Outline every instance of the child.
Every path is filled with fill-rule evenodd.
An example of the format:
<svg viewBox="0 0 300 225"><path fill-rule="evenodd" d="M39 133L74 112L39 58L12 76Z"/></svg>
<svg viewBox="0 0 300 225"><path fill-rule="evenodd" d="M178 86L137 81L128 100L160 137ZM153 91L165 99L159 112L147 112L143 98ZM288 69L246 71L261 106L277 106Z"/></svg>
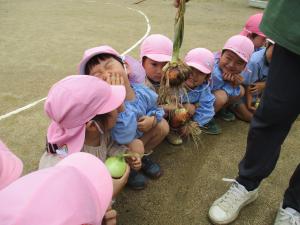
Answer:
<svg viewBox="0 0 300 225"><path fill-rule="evenodd" d="M103 163L93 155L86 153L79 152L66 157L53 167L30 173L17 180L0 192L0 223L4 225L12 224L15 225L49 225L71 225L75 224L82 225L99 225L102 221L106 223L116 220L108 216L116 213L109 209L113 191L111 178L108 171ZM103 219L104 215L106 219Z"/></svg>
<svg viewBox="0 0 300 225"><path fill-rule="evenodd" d="M197 122L197 123L204 133L211 134L220 134L221 132L220 128L215 123L213 117L215 113L214 108L215 96L211 93L210 80L210 75L213 69L214 61L214 56L212 52L207 49L203 48L196 48L189 51L185 57L184 61L187 65L191 67L192 73L185 82L185 86L188 94L188 99L190 104L196 105L195 113L193 115L193 120Z"/></svg>
<svg viewBox="0 0 300 225"><path fill-rule="evenodd" d="M117 108L123 103L125 96L125 90L123 86L112 86L100 80L93 77L73 75L75 76L69 76L55 84L50 90L44 108L51 121L47 134L47 144L46 153L41 157L39 169L52 166L68 155L77 152L84 151L90 152L104 161L107 156L117 155L127 150L123 148L117 148L109 139L109 130L113 127L116 122L117 116ZM129 172L129 167L123 177L119 179L114 179L114 190L118 193L126 183ZM87 145L93 147L94 149L87 151Z"/></svg>
<svg viewBox="0 0 300 225"><path fill-rule="evenodd" d="M242 75L244 79L243 84L245 88L245 96L244 101L239 102L235 104L234 111L237 117L249 123L252 118L254 112L259 105L259 101L266 84L266 80L268 75L270 62L271 62L274 44L273 40L267 39L266 48L265 48L252 54L251 58L247 64L247 68L243 71Z"/></svg>
<svg viewBox="0 0 300 225"><path fill-rule="evenodd" d="M145 85L152 89L157 93L160 85L161 78L163 74L163 68L167 63L167 62L171 61L173 44L171 40L165 36L160 34L154 34L147 37L143 42L140 47L140 56L142 63L144 69L146 74L145 81Z"/></svg>
<svg viewBox="0 0 300 225"><path fill-rule="evenodd" d="M125 85L126 91L125 111L120 113L116 124L112 131L112 136L114 140L120 144L125 144L133 151L143 153L145 148L146 153L152 151L165 137L169 131L168 123L163 119L164 111L157 106L157 94L143 85L139 84L129 84L128 75L130 72L130 68L128 64L124 62L118 52L117 52L109 46L99 46L85 51L83 58L79 65L79 70L80 74L85 74L98 77L99 78L111 82L119 83ZM142 159L142 171L148 176L152 178L158 178L161 174L160 166L152 161L149 157L145 156ZM134 168L136 169L131 171L128 181L128 185L135 189L143 189L146 184L146 179L144 175L139 172L139 168ZM136 156L137 160L140 160L140 156ZM122 77L124 82L120 82Z"/></svg>
<svg viewBox="0 0 300 225"><path fill-rule="evenodd" d="M220 134L221 132L220 128L215 124L213 117L215 113L214 110L214 106L215 96L211 93L210 80L210 75L212 71L214 62L214 56L212 52L204 48L196 48L189 51L186 55L184 61L190 67L192 72L189 76L185 83L185 88L187 92L187 96L183 96L181 104L187 109L189 116L192 120L196 122L196 125L200 127L203 132L207 134ZM178 145L183 143L181 136L189 134L186 130L184 125L181 129L173 129L172 133L168 135L168 141L173 144ZM170 126L172 127L172 121Z"/></svg>
<svg viewBox="0 0 300 225"><path fill-rule="evenodd" d="M0 190L4 188L21 176L23 169L23 165L22 161L9 150L4 143L0 140Z"/></svg>
<svg viewBox="0 0 300 225"><path fill-rule="evenodd" d="M222 117L225 121L231 121L235 119L234 114L226 110L226 107L230 104L239 100L244 94L244 89L240 86L244 78L239 74L244 70L247 63L250 57L254 50L254 45L249 39L244 36L240 35L235 35L227 40L222 50L221 57L215 59L214 68L212 74L212 91L216 98L214 106L216 114L219 110Z"/></svg>
<svg viewBox="0 0 300 225"><path fill-rule="evenodd" d="M260 25L263 15L263 13L257 13L259 14L255 14L249 17L244 27L242 32L239 34L247 37L253 42L255 51L257 51L261 50L265 43L266 39L266 37L264 33L260 31L259 25Z"/></svg>

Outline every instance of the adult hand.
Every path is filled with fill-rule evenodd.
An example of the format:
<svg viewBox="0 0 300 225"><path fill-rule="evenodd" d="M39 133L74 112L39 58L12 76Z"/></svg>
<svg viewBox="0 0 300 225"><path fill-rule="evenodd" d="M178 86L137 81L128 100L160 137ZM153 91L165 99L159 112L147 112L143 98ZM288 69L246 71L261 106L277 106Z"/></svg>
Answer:
<svg viewBox="0 0 300 225"><path fill-rule="evenodd" d="M178 8L179 6L180 0L174 0L173 4L174 6L174 7ZM186 2L190 1L188 0L184 1Z"/></svg>

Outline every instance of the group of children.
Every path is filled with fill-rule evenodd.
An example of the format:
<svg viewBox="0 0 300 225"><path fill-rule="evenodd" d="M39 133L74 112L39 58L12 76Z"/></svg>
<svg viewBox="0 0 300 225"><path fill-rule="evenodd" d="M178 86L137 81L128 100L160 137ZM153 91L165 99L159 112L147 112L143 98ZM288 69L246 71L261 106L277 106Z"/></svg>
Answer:
<svg viewBox="0 0 300 225"><path fill-rule="evenodd" d="M73 154L80 166L80 170L86 170L90 172L92 166L83 160L79 163L81 157L85 158L91 154L97 157L103 162L110 156L121 156L127 153L126 160L128 165L124 175L118 179L112 179L113 187L113 199L119 193L126 184L135 189L141 189L145 188L148 178L156 179L162 175L162 170L159 165L150 158L149 154L166 138L171 144L180 145L189 132L183 127L173 127L168 122L169 112L175 109L173 105L161 105L157 103L164 66L171 60L173 43L169 38L160 34L154 34L147 37L140 46L140 59L136 60L129 56L122 56L110 46L103 45L86 50L78 66L78 75L69 76L58 82L50 89L45 105L45 111L51 120L47 133L46 151L40 159L39 170L34 176L41 177L45 172L45 179L58 173L64 174L62 164L77 168L67 161ZM185 55L184 61L191 71L184 84L187 95L183 96L180 104L188 111L189 117L205 134L221 134L221 129L214 118L218 115L227 121L233 121L237 117L245 121L250 121L264 89L274 43L270 39L265 46L266 37L258 28L263 14L257 14L250 17L242 33L229 38L220 52L213 53L205 48L194 48ZM29 174L16 186L25 185L31 179ZM32 190L42 189L43 181L39 181ZM98 179L99 175L90 173L86 179ZM113 210L109 208L105 214L109 220ZM80 179L71 185L76 186ZM89 221L81 224L94 224ZM69 171L71 179L73 172Z"/></svg>

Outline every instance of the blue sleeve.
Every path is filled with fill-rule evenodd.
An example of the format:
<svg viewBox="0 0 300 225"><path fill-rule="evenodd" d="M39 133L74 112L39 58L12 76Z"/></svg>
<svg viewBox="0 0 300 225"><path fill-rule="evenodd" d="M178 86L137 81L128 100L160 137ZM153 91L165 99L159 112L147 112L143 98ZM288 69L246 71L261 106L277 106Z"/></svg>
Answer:
<svg viewBox="0 0 300 225"><path fill-rule="evenodd" d="M119 144L128 144L134 139L135 139L137 132L137 123L135 113L127 106L124 112L119 113L116 124L115 125L112 129L111 133L112 139L118 143Z"/></svg>
<svg viewBox="0 0 300 225"><path fill-rule="evenodd" d="M215 96L211 93L210 88L207 88L205 91L201 92L201 97L200 95L198 106L196 109L196 111L193 117L193 120L197 122L199 125L201 127L205 125L212 119L215 114L214 108Z"/></svg>
<svg viewBox="0 0 300 225"><path fill-rule="evenodd" d="M258 81L258 76L259 70L258 65L255 63L250 61L247 65L245 69L242 73L241 75L242 75L244 79L243 83L244 85L248 85L253 84L257 79Z"/></svg>
<svg viewBox="0 0 300 225"><path fill-rule="evenodd" d="M140 96L143 100L143 102L145 105L146 111L146 115L149 116L155 116L158 122L160 122L162 119L164 115L164 110L160 107L158 107L157 102L158 95L152 90L149 88L144 86L143 90L142 91L142 95Z"/></svg>

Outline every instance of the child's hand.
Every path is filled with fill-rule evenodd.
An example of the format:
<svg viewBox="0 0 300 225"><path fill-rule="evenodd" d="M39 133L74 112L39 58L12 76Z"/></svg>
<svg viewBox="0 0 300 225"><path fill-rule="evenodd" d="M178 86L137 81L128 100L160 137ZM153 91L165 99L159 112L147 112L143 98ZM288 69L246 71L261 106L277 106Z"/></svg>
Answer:
<svg viewBox="0 0 300 225"><path fill-rule="evenodd" d="M141 158L137 153L136 156L128 157L126 160L129 164L132 169L137 171L140 170L142 165Z"/></svg>
<svg viewBox="0 0 300 225"><path fill-rule="evenodd" d="M264 83L266 82L259 82L252 84L249 89L252 95L254 94L258 94L263 92L262 91L264 90L266 84Z"/></svg>
<svg viewBox="0 0 300 225"><path fill-rule="evenodd" d="M222 76L224 81L234 82L232 81L234 81L234 77L233 74L225 72L222 74Z"/></svg>
<svg viewBox="0 0 300 225"><path fill-rule="evenodd" d="M163 104L165 105L160 105L160 107L162 107L166 113L167 113L176 109L178 107L174 104Z"/></svg>
<svg viewBox="0 0 300 225"><path fill-rule="evenodd" d="M109 207L106 212L102 221L102 225L116 225L117 223L117 214L116 210L115 210L110 207Z"/></svg>
<svg viewBox="0 0 300 225"><path fill-rule="evenodd" d="M234 76L234 80L233 83L236 88L238 86L241 85L244 80L243 76L239 74L235 74Z"/></svg>
<svg viewBox="0 0 300 225"><path fill-rule="evenodd" d="M129 176L130 170L130 168L127 163L126 168L126 170L124 174L121 178L117 179L114 178L112 179L113 183L113 198L117 198L116 197L120 192L122 189L125 183L126 185L127 181L127 180Z"/></svg>
<svg viewBox="0 0 300 225"><path fill-rule="evenodd" d="M138 124L138 129L143 132L147 132L155 125L156 121L156 117L154 116L148 117L150 116L141 116L138 120L137 126Z"/></svg>
<svg viewBox="0 0 300 225"><path fill-rule="evenodd" d="M194 104L186 103L188 104L184 104L183 107L186 108L190 116L193 116L194 115L196 110L196 106Z"/></svg>
<svg viewBox="0 0 300 225"><path fill-rule="evenodd" d="M111 85L124 85L124 80L123 76L117 73L110 73L109 76L106 77L106 82L110 84Z"/></svg>

